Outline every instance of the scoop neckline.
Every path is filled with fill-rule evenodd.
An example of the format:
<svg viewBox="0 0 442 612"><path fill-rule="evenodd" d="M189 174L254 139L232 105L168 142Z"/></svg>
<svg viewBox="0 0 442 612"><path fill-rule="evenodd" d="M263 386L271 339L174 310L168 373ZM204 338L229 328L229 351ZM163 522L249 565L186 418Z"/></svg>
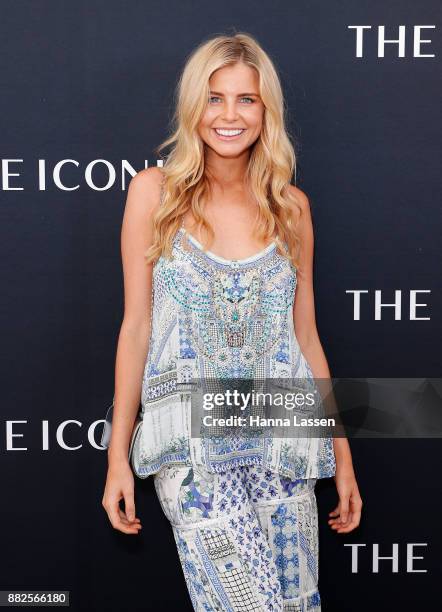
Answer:
<svg viewBox="0 0 442 612"><path fill-rule="evenodd" d="M186 234L190 241L205 255L209 258L220 263L228 265L237 264L244 264L252 262L260 259L275 248L276 248L276 242L272 241L269 245L260 251L248 257L240 259L227 259L220 256L216 254L209 250L204 250L202 244L191 234L183 226L180 229L181 232Z"/></svg>

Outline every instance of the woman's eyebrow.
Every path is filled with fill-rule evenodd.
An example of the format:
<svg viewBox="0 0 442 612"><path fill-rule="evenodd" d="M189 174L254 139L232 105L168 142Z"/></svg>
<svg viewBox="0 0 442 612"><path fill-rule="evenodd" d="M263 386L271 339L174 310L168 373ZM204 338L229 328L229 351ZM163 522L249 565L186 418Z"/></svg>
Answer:
<svg viewBox="0 0 442 612"><path fill-rule="evenodd" d="M237 95L241 97L244 96L257 96L260 94L256 93L252 92L253 93L242 93ZM218 95L220 96L225 95L221 92L219 92L213 91L211 89L210 94Z"/></svg>

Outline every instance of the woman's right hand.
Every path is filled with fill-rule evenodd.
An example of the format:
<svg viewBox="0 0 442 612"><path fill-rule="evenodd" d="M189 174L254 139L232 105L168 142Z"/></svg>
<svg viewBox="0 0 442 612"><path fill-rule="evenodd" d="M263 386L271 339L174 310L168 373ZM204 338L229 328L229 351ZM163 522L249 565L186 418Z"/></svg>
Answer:
<svg viewBox="0 0 442 612"><path fill-rule="evenodd" d="M142 527L139 518L135 517L134 488L134 480L133 473L128 460L124 460L118 461L114 460L109 463L105 488L102 503L114 528L128 534L137 534ZM124 501L125 512L121 509L119 503L122 498Z"/></svg>

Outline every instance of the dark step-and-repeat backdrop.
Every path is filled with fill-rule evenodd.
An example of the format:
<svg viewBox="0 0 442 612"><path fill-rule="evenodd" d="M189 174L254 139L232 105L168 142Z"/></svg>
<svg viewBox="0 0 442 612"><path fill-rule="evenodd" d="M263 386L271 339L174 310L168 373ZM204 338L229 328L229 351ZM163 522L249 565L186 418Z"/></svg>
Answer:
<svg viewBox="0 0 442 612"><path fill-rule="evenodd" d="M274 60L280 74L288 107L288 129L297 144L297 185L309 196L315 231L315 290L317 325L333 377L377 377L428 378L441 376L441 78L441 4L435 0L346 1L305 0L221 2L78 0L74 2L17 0L0 6L1 288L1 389L0 480L1 488L0 591L70 591L70 607L75 610L191 610L170 526L158 503L151 478L136 481L136 507L144 528L139 536L127 536L113 529L101 504L108 457L100 445L104 414L113 397L115 352L123 311L120 234L128 183L137 171L160 163L154 150L167 136L176 83L188 53L205 38L235 30L253 34ZM317 484L320 526L320 587L323 611L335 612L439 610L441 569L440 430L432 436L363 436L350 439L356 473L364 505L360 527L348 534L336 534L326 522L337 501L333 478Z"/></svg>

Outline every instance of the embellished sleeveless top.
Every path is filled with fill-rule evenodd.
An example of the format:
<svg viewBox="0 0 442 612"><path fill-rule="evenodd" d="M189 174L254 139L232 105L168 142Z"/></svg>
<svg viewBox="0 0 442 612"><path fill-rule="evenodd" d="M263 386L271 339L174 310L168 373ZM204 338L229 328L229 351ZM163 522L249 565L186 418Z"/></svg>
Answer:
<svg viewBox="0 0 442 612"><path fill-rule="evenodd" d="M136 473L141 479L159 471L163 465L177 463L200 466L212 473L221 472L237 466L257 464L291 478L321 478L334 476L336 467L332 438L253 438L240 445L228 437L221 443L206 438L191 436L191 393L182 389L191 378L313 378L312 371L302 353L294 332L293 307L296 285L296 267L278 252L275 241L254 256L229 261L207 250L181 226L173 239L171 259L161 256L155 262L152 273L152 314L149 347L143 374L141 400L143 417L140 440L136 448Z"/></svg>

